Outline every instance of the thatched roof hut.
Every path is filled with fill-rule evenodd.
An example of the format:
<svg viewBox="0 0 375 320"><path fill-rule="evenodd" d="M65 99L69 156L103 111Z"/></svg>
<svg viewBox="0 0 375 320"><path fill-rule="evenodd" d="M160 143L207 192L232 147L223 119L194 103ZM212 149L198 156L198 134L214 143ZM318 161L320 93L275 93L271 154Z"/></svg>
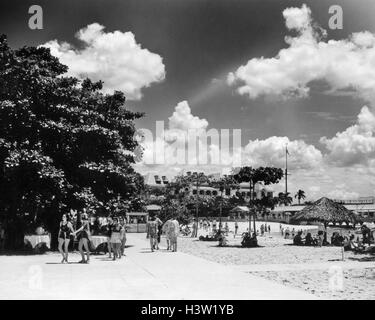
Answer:
<svg viewBox="0 0 375 320"><path fill-rule="evenodd" d="M323 197L312 204L302 209L293 219L295 221L312 221L321 222L326 225L330 222L342 223L343 222L351 223L356 222L356 217L354 213L353 213L344 206L343 205L325 197Z"/></svg>

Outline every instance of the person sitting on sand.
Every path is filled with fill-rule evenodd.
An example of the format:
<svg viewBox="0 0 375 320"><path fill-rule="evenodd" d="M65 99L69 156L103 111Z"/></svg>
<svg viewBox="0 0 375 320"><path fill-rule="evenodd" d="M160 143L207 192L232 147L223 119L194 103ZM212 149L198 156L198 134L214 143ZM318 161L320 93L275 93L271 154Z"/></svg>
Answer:
<svg viewBox="0 0 375 320"><path fill-rule="evenodd" d="M227 240L222 231L219 230L218 232L218 236L217 237L219 241L219 246L222 247L227 245Z"/></svg>
<svg viewBox="0 0 375 320"><path fill-rule="evenodd" d="M349 240L348 240L347 236L344 242L344 251L350 251L359 252L363 252L365 249L365 247L361 244L355 241L354 240L355 236L354 235L350 235Z"/></svg>
<svg viewBox="0 0 375 320"><path fill-rule="evenodd" d="M363 243L368 243L370 246L371 242L371 232L370 227L369 229L366 225L362 225L361 229L362 235Z"/></svg>
<svg viewBox="0 0 375 320"><path fill-rule="evenodd" d="M334 232L331 238L331 244L335 246L342 246L343 244L344 239L338 232Z"/></svg>
<svg viewBox="0 0 375 320"><path fill-rule="evenodd" d="M314 245L314 241L312 237L311 233L307 233L306 237L305 238L305 246L310 246Z"/></svg>
<svg viewBox="0 0 375 320"><path fill-rule="evenodd" d="M293 239L293 244L299 246L305 245L304 244L302 240L302 233L300 230L295 237Z"/></svg>

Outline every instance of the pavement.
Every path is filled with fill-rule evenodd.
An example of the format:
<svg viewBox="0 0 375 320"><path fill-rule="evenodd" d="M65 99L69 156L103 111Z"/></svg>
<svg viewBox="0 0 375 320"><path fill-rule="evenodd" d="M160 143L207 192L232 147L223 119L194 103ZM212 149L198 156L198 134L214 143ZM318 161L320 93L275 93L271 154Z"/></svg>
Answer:
<svg viewBox="0 0 375 320"><path fill-rule="evenodd" d="M60 264L61 256L57 253L48 253L43 255L11 256L0 256L0 299L61 299L65 300L78 299L171 300L248 300L271 299L294 300L317 299L317 297L299 289L292 288L249 274L250 269L246 268L226 266L197 257L180 252L172 252L162 249L152 253L144 234L128 234L126 256L119 260L113 262L105 255L91 255L90 264L78 264L81 255L74 253L69 254L70 264Z"/></svg>

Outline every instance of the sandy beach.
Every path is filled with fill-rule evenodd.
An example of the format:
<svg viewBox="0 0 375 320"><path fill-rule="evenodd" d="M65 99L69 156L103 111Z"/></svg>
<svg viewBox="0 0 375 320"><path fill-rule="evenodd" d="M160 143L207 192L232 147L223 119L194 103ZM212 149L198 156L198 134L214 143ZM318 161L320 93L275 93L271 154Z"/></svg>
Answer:
<svg viewBox="0 0 375 320"><path fill-rule="evenodd" d="M179 250L197 256L226 265L235 266L245 272L272 280L294 288L300 288L325 299L375 299L375 256L345 252L343 261L343 250L339 247L298 247L292 245L292 239L285 239L280 235L278 223L270 223L272 232L258 237L259 248L241 248L241 236L233 237L233 233L228 234L228 247L218 247L217 242L199 241L193 238L183 237L179 238ZM317 230L317 226L289 226L290 231L293 227L297 230L302 229L313 229ZM243 221L239 226L240 234L249 226ZM230 231L234 229L234 225L229 224ZM263 222L257 222L257 227ZM201 234L207 234L200 230ZM332 230L327 233L331 234Z"/></svg>

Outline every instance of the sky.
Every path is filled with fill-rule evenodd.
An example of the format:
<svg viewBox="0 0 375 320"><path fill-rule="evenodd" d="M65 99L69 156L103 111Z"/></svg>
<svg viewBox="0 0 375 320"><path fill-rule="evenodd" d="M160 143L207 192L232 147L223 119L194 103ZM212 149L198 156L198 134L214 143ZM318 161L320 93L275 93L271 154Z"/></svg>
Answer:
<svg viewBox="0 0 375 320"><path fill-rule="evenodd" d="M183 170L195 170L208 172L227 172L235 155L212 142L208 150L210 160L214 151L221 149L228 162L224 164L201 163L179 164L174 162L173 151L176 143L183 141L187 130L241 129L241 146L234 150L241 159L243 165L284 167L286 144L289 152L289 166L288 189L293 194L299 189L305 190L308 199L313 200L323 195L334 198L347 199L375 195L375 23L373 19L375 4L373 0L298 1L284 0L66 0L11 1L2 0L0 4L0 31L7 35L10 46L17 48L25 45L46 46L69 67L69 74L82 78L87 77L104 80L104 92L124 91L127 97L127 106L132 110L145 112L145 117L137 122L137 127L148 129L155 134L156 121L164 121L166 138L156 149L155 140L143 142L144 158L135 168L143 173L175 174ZM28 25L30 5L39 4L43 10L43 30L31 30ZM343 11L343 29L329 29L330 5L340 5ZM165 164L150 164L161 150L166 154ZM275 192L283 191L283 181L275 187Z"/></svg>

